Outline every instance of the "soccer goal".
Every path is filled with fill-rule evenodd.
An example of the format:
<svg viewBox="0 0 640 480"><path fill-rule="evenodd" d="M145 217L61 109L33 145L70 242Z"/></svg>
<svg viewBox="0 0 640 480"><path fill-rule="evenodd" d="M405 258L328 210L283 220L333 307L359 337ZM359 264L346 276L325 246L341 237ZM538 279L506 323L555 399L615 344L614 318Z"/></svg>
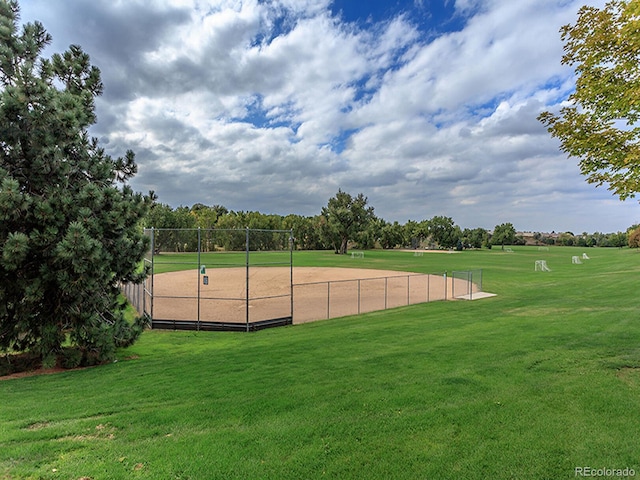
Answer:
<svg viewBox="0 0 640 480"><path fill-rule="evenodd" d="M540 271L547 272L551 271L549 267L547 265L546 260L536 260L535 263L535 271Z"/></svg>
<svg viewBox="0 0 640 480"><path fill-rule="evenodd" d="M425 252L419 251L415 251L413 256L416 257L422 257L424 253Z"/></svg>
<svg viewBox="0 0 640 480"><path fill-rule="evenodd" d="M360 251L355 251L351 252L351 258L353 259L360 258L364 258L364 252Z"/></svg>
<svg viewBox="0 0 640 480"><path fill-rule="evenodd" d="M579 257L580 256L572 256L572 264L580 264L582 263Z"/></svg>
<svg viewBox="0 0 640 480"><path fill-rule="evenodd" d="M585 252L584 254L583 252L582 259L588 259L590 258Z"/></svg>

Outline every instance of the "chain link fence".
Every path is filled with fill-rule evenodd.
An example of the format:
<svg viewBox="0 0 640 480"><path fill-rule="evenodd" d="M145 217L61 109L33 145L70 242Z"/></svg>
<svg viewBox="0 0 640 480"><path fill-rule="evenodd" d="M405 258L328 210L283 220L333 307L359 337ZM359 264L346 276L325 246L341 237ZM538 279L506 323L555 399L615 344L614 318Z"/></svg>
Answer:
<svg viewBox="0 0 640 480"><path fill-rule="evenodd" d="M482 270L471 270L467 271L453 271L451 275L452 279L451 288L452 292L451 294L453 299L462 299L473 300L473 295L483 292L482 285Z"/></svg>
<svg viewBox="0 0 640 480"><path fill-rule="evenodd" d="M294 284L294 296L297 300L294 309L294 315L295 323L300 323L349 315L353 315L414 304L443 300L447 300L447 274L413 274L393 275L382 277Z"/></svg>
<svg viewBox="0 0 640 480"><path fill-rule="evenodd" d="M459 271L424 274L391 273L382 277L323 281L294 284L292 232L279 230L147 229L151 247L143 262L150 273L142 285L123 285L122 290L139 314L147 316L151 321L152 328L173 329L251 331L269 327L365 313L408 305L451 299L469 299L482 290L482 270Z"/></svg>
<svg viewBox="0 0 640 480"><path fill-rule="evenodd" d="M145 284L145 292L152 328L207 330L227 330L250 331L273 326L291 324L293 315L292 258L293 240L291 230L246 229L148 229L144 232L150 236L152 249L144 262L151 273ZM262 279L258 280L256 273L267 267L278 267L280 275L272 280L277 286L275 295L264 288ZM169 279L160 273L177 273Z"/></svg>

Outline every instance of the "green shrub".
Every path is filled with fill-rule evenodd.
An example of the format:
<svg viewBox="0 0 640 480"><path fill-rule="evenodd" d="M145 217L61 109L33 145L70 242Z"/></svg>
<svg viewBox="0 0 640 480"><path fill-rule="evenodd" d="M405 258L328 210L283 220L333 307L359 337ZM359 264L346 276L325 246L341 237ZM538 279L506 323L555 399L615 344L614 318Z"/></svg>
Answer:
<svg viewBox="0 0 640 480"><path fill-rule="evenodd" d="M78 367L82 364L83 358L83 353L81 349L77 347L68 347L63 350L61 357L61 366L66 369L74 368Z"/></svg>

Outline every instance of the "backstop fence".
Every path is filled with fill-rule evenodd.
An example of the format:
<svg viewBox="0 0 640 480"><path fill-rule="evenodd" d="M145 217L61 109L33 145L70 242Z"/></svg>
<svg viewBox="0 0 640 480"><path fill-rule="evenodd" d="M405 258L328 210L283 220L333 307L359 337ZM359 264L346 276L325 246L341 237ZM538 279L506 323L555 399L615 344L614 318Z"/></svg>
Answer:
<svg viewBox="0 0 640 480"><path fill-rule="evenodd" d="M291 230L231 229L151 229L144 230L150 237L151 248L144 261L150 273L145 283L145 312L151 319L152 328L206 330L225 330L248 331L293 323L292 259L293 239ZM269 288L265 288L265 281L253 272L264 271L263 267L272 267L280 273ZM170 276L158 275L173 272Z"/></svg>
<svg viewBox="0 0 640 480"><path fill-rule="evenodd" d="M291 230L229 229L152 229L144 229L150 240L150 248L144 260L149 275L142 285L122 284L122 291L140 314L149 317L152 329L253 331L271 327L358 314L413 304L461 298L472 299L474 294L482 291L482 270L422 274L392 273L384 277L294 283L293 255L294 241Z"/></svg>

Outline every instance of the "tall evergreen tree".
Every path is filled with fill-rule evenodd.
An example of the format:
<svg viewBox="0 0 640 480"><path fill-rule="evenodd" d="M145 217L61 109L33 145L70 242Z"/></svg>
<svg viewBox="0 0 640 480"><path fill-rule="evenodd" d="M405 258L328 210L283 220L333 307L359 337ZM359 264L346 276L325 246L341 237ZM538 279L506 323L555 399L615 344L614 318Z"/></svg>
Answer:
<svg viewBox="0 0 640 480"><path fill-rule="evenodd" d="M64 54L43 59L42 52L52 39L39 22L27 24L18 31L19 7L16 1L0 0L0 351L29 351L38 355L45 365L52 366L63 350L62 345L69 341L86 364L113 359L117 347L130 345L144 328L144 321L140 318L132 325L125 320L118 298L118 283L122 281L140 282L145 277L138 267L148 246L138 223L148 210L151 198L135 193L126 183L137 171L133 153L128 151L123 158L112 159L87 132L95 121L94 98L102 93L100 73L79 46L72 45Z"/></svg>

